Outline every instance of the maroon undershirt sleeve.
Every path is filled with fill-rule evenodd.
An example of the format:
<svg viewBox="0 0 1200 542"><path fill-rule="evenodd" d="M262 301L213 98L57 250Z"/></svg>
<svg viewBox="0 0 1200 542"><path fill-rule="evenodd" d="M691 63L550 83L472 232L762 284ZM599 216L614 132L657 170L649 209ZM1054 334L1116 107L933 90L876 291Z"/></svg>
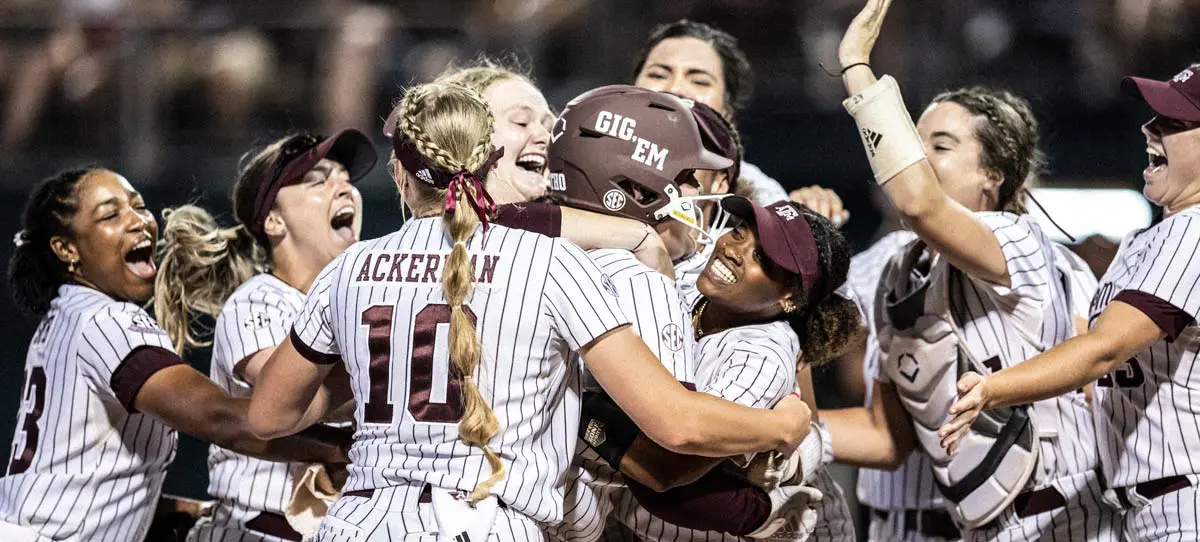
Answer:
<svg viewBox="0 0 1200 542"><path fill-rule="evenodd" d="M1175 306L1169 302L1148 293L1137 290L1123 290L1114 297L1112 301L1120 301L1130 305L1142 312L1154 322L1165 333L1167 342L1173 342L1187 326L1195 322L1194 318L1184 310Z"/></svg>
<svg viewBox="0 0 1200 542"><path fill-rule="evenodd" d="M551 237L560 237L562 220L560 206L552 204L531 202L518 204L505 204L498 207L492 222L506 227L523 230Z"/></svg>
<svg viewBox="0 0 1200 542"><path fill-rule="evenodd" d="M134 405L138 393L148 379L160 370L171 366L187 364L177 354L167 349L155 346L143 345L132 350L121 362L113 372L110 381L110 385L116 397L129 413L137 412Z"/></svg>
<svg viewBox="0 0 1200 542"><path fill-rule="evenodd" d="M298 337L294 328L290 333L292 344L300 355L312 363L320 365L329 365L337 362L341 359L339 355L322 353L315 350Z"/></svg>
<svg viewBox="0 0 1200 542"><path fill-rule="evenodd" d="M722 532L734 535L745 536L759 528L769 517L771 507L769 497L764 490L722 470L717 467L692 484L657 493L627 478L628 487L641 505L652 514L677 526L701 530Z"/></svg>

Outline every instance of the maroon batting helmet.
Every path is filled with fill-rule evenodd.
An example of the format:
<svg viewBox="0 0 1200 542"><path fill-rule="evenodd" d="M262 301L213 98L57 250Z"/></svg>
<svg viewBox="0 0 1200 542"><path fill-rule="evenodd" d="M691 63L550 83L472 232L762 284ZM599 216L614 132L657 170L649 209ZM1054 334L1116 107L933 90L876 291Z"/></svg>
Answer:
<svg viewBox="0 0 1200 542"><path fill-rule="evenodd" d="M626 85L613 85L591 90L570 101L554 126L549 149L549 167L551 178L551 193L562 198L566 205L608 214L629 217L652 225L666 217L658 212L680 196L678 184L691 181L692 170L726 170L733 161L707 149L703 143L701 131L688 103L675 96Z"/></svg>

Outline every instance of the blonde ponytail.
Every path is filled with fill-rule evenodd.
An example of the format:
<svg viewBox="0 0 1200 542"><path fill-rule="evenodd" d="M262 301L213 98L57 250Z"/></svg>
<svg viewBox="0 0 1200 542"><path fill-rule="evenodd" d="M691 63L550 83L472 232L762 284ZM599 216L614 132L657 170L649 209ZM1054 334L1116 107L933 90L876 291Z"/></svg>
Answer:
<svg viewBox="0 0 1200 542"><path fill-rule="evenodd" d="M464 383L462 390L465 412L459 423L459 435L466 443L482 448L493 474L475 487L469 498L472 503L486 498L493 486L506 476L504 465L487 443L499 432L499 421L479 390L475 375L481 364L483 347L477 336L474 318L465 304L471 293L474 282L474 272L467 249L467 243L481 221L468 201L477 196L475 183L460 183L454 213L443 213L447 230L454 243L443 273L444 294L451 309L450 336L450 356ZM397 129L409 137L420 154L441 169L452 172L476 170L492 152L491 140L493 121L488 105L477 92L458 84L435 82L410 89L402 101ZM419 183L412 183L427 193L424 199L444 202L447 191L434 189Z"/></svg>
<svg viewBox="0 0 1200 542"><path fill-rule="evenodd" d="M164 212L163 240L160 245L160 264L155 286L154 311L159 324L166 330L176 350L182 353L186 347L210 345L193 334L197 316L204 315L215 317L220 314L225 301L237 287L256 274L265 271L266 255L245 227L221 228L207 211L195 205L184 205Z"/></svg>

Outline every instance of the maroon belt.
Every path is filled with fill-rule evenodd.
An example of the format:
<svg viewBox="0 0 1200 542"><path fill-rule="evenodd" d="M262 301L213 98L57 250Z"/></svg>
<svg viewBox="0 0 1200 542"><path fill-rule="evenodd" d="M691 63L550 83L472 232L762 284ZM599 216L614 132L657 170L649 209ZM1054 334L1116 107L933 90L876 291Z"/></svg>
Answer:
<svg viewBox="0 0 1200 542"><path fill-rule="evenodd" d="M1023 518L1055 510L1066 506L1065 498L1053 485L1039 490L1027 492L1018 495L1013 502L1013 508L1017 518Z"/></svg>
<svg viewBox="0 0 1200 542"><path fill-rule="evenodd" d="M302 535L293 529L284 516L269 512L264 512L250 520L246 521L243 525L246 529L280 538L289 541L301 542L303 539Z"/></svg>
<svg viewBox="0 0 1200 542"><path fill-rule="evenodd" d="M1118 500L1124 508L1132 508L1131 502L1128 495L1129 491L1135 491L1138 495L1147 500L1151 500L1166 494L1191 486L1190 482L1186 476L1173 476L1139 483L1131 487L1113 488Z"/></svg>
<svg viewBox="0 0 1200 542"><path fill-rule="evenodd" d="M898 514L903 513L904 529L905 533L916 532L927 537L954 540L961 538L961 533L949 514L942 510L890 510L873 509L873 514L882 520L887 520L891 514Z"/></svg>
<svg viewBox="0 0 1200 542"><path fill-rule="evenodd" d="M374 493L375 489L366 489L364 490L359 490L344 492L343 495L347 496L367 498L371 498ZM418 503L431 503L431 485L425 484L418 499Z"/></svg>

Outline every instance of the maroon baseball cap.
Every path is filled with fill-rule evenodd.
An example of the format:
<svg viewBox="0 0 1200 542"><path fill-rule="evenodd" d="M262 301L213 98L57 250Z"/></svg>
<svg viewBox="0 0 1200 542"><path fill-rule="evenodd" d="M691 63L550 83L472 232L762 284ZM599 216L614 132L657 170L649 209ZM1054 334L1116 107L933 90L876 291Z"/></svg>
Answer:
<svg viewBox="0 0 1200 542"><path fill-rule="evenodd" d="M1161 81L1136 77L1125 77L1122 81L1121 90L1130 96L1144 100L1154 111L1163 116L1178 120L1200 122L1200 74L1189 67L1167 81Z"/></svg>
<svg viewBox="0 0 1200 542"><path fill-rule="evenodd" d="M310 135L297 138L289 142L282 150L281 164L276 168L274 176L260 184L255 199L253 220L245 226L258 236L263 236L263 224L272 207L281 188L296 184L323 159L327 158L341 164L347 170L351 184L359 180L376 166L377 154L373 145L366 135L357 130L347 129L326 138Z"/></svg>
<svg viewBox="0 0 1200 542"><path fill-rule="evenodd" d="M788 271L800 275L807 298L812 300L814 289L821 279L818 250L811 229L801 211L787 201L780 201L762 207L741 196L727 196L721 200L722 208L730 214L755 225L758 241L768 259Z"/></svg>

